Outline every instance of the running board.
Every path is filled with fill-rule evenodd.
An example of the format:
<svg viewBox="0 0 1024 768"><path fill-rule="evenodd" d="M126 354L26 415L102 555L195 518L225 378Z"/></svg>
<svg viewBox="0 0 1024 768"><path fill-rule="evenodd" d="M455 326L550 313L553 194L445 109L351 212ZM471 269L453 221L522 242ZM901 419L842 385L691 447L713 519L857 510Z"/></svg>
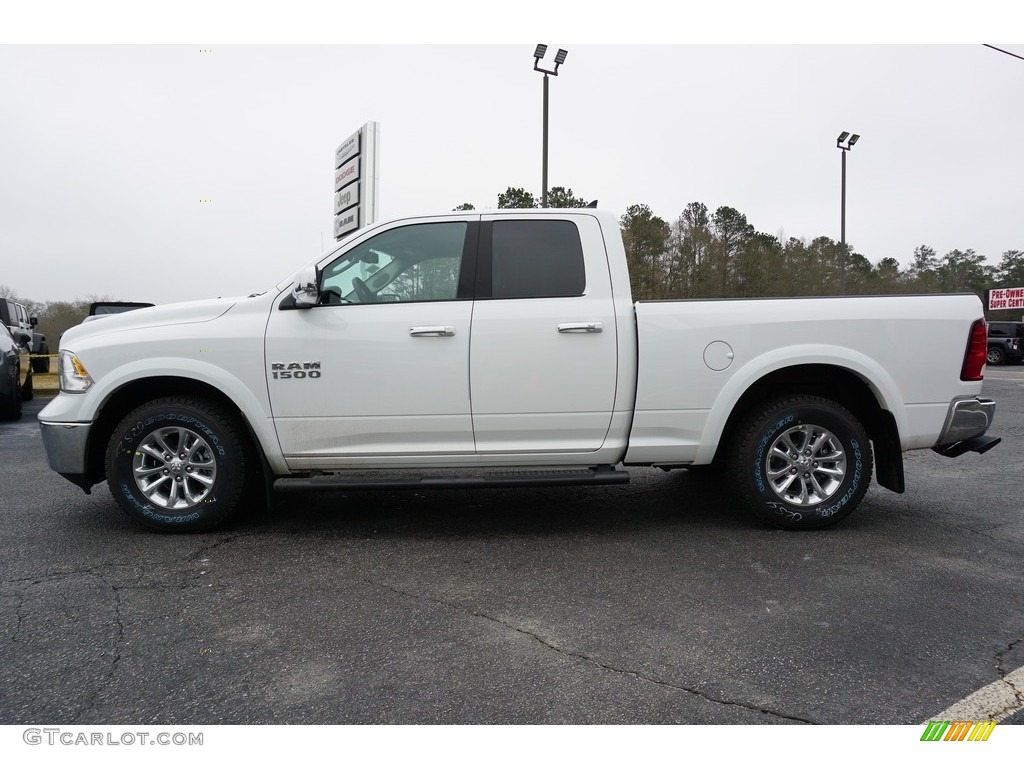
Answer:
<svg viewBox="0 0 1024 768"><path fill-rule="evenodd" d="M983 454L1000 443L1001 438L982 435L963 440L955 443L933 447L932 450L941 455L952 458L957 457L969 451Z"/></svg>
<svg viewBox="0 0 1024 768"><path fill-rule="evenodd" d="M539 486L615 485L628 483L630 478L628 472L603 466L584 470L535 470L493 471L467 476L431 476L423 475L395 477L385 474L379 477L371 475L350 473L327 473L304 477L283 477L274 481L273 488L278 491L397 489L501 488L506 487Z"/></svg>

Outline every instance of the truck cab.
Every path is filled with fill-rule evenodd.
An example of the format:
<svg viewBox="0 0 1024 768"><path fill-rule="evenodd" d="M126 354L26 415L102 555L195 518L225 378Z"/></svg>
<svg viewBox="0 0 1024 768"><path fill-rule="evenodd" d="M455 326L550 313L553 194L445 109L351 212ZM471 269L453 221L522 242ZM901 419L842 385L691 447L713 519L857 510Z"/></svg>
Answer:
<svg viewBox="0 0 1024 768"><path fill-rule="evenodd" d="M317 265L319 297L314 305L303 308L287 296L270 316L266 338L269 395L280 444L290 469L310 469L330 463L361 463L360 456L372 455L385 464L447 463L465 456L492 463L584 455L597 462L617 460L622 450L633 390L635 339L629 295L613 296L609 263L598 219L592 215L525 213L513 219L499 215L402 220L383 226ZM618 430L610 428L618 412Z"/></svg>

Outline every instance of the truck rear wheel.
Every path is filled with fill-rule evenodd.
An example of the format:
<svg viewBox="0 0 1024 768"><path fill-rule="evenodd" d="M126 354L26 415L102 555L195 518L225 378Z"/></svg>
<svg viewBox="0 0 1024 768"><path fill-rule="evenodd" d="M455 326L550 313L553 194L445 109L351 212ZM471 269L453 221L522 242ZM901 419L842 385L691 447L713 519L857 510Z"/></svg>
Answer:
<svg viewBox="0 0 1024 768"><path fill-rule="evenodd" d="M733 450L731 469L737 490L757 517L773 526L790 529L815 529L834 524L851 513L862 499L870 482L872 467L872 451L866 431L854 415L844 407L825 398L809 395L797 395L777 399L752 412L748 428L738 439Z"/></svg>
<svg viewBox="0 0 1024 768"><path fill-rule="evenodd" d="M106 453L106 466L109 489L123 510L132 518L147 527L166 532L196 532L206 530L222 522L235 510L253 466L240 425L220 405L203 399L188 397L165 397L142 405L126 416L112 434Z"/></svg>

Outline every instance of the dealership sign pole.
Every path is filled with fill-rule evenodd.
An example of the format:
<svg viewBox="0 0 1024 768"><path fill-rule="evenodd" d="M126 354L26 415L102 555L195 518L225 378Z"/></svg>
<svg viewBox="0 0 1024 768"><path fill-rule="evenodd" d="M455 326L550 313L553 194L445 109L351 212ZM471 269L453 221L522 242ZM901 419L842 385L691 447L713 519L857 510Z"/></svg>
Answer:
<svg viewBox="0 0 1024 768"><path fill-rule="evenodd" d="M339 145L336 150L334 161L334 240L340 240L351 232L374 222L378 213L379 163L380 128L377 122L368 122Z"/></svg>

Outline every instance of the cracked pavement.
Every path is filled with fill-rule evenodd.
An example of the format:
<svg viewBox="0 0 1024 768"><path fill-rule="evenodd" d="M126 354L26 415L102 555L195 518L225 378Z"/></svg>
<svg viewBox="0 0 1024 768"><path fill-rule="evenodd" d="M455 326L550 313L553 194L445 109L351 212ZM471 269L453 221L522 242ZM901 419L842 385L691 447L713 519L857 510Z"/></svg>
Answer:
<svg viewBox="0 0 1024 768"><path fill-rule="evenodd" d="M25 429L43 403L33 401L17 430L0 423L0 723L100 724L105 723L702 723L920 723L979 688L1007 679L1024 664L1024 595L1020 578L1024 533L1015 479L1024 467L1018 448L1024 429L1024 367L998 369L985 391L999 402L994 432L1005 441L988 455L949 460L924 451L906 456L907 495L872 488L859 511L831 531L786 533L763 527L735 508L720 479L640 469L626 487L288 495L275 510L255 512L206 535L168 536L145 532L122 515L102 485L88 497L47 469L38 432Z"/></svg>
<svg viewBox="0 0 1024 768"><path fill-rule="evenodd" d="M1007 645L1006 649L995 656L994 664L1000 681L1010 689L1015 703L1012 707L1018 711L1024 711L1024 688L1018 680L1021 676L1012 674L1021 667L1008 670L1004 665L1004 657L1011 657L1017 646L1024 642L1024 637L1020 637ZM999 716L1006 714L1005 709L995 714Z"/></svg>

